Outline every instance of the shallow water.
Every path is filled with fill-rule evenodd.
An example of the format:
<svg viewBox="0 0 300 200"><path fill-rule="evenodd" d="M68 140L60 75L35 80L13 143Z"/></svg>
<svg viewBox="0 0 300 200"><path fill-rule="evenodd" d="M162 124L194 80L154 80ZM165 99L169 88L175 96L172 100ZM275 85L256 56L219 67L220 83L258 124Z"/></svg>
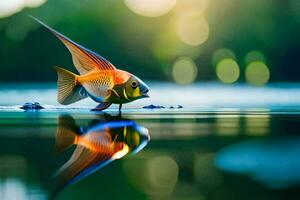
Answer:
<svg viewBox="0 0 300 200"><path fill-rule="evenodd" d="M129 154L108 164L102 168L75 183L70 184L58 192L56 199L86 199L90 198L109 199L254 199L288 199L299 195L300 177L299 169L300 139L299 133L300 119L300 112L251 110L245 111L202 111L192 112L186 109L178 111L157 111L150 113L139 113L135 110L125 110L121 118L111 116L118 115L113 109L105 113L94 114L84 109L71 111L61 110L44 110L36 112L27 112L7 110L0 113L0 199L47 199L51 194L53 186L51 180L55 172L69 160L74 151L74 146L61 153L54 153L54 147L58 125L58 118L67 114L75 120L78 127L89 127L93 121L100 120L100 124L128 119L149 130L151 139L147 146L136 154Z"/></svg>
<svg viewBox="0 0 300 200"><path fill-rule="evenodd" d="M53 84L38 86L27 85L17 90L11 86L0 89L1 96L0 119L0 199L48 199L56 193L55 199L173 199L178 200L221 199L294 199L300 195L300 137L299 133L300 119L300 90L298 85L279 85L258 89L242 86L231 87L212 84L199 87L193 86L184 88L193 99L182 98L183 87L174 87L174 85L152 86L152 98L125 106L121 118L115 108L108 109L105 113L93 113L88 110L95 104L88 101L68 107L57 106L55 102L55 90ZM18 106L27 101L39 101L46 109L38 111L24 111ZM56 148L61 141L70 141L66 135L70 135L70 131L77 138L69 148ZM149 110L140 108L150 103L164 105L166 109ZM159 92L161 88L170 91L167 101ZM170 109L169 106L181 104L185 107L181 109ZM62 130L62 137L58 137L58 130ZM8 101L3 94L12 98ZM148 133L151 139L148 141Z"/></svg>

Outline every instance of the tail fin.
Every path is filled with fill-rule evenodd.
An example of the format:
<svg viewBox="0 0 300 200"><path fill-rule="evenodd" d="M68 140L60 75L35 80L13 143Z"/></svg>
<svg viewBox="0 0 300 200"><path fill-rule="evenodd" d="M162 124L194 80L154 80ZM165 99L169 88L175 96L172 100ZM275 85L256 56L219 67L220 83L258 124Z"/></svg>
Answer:
<svg viewBox="0 0 300 200"><path fill-rule="evenodd" d="M77 127L73 118L69 116L60 116L56 135L56 140L55 144L54 151L58 153L63 151L75 143L75 140L77 135L79 131L79 128Z"/></svg>
<svg viewBox="0 0 300 200"><path fill-rule="evenodd" d="M54 67L57 72L58 76L58 84L57 82L58 88L58 94L57 99L58 97L58 102L64 105L67 105L78 101L82 99L86 98L86 96L81 94L80 90L83 89L81 85L79 85L76 79L77 79L77 75L65 69L58 67Z"/></svg>

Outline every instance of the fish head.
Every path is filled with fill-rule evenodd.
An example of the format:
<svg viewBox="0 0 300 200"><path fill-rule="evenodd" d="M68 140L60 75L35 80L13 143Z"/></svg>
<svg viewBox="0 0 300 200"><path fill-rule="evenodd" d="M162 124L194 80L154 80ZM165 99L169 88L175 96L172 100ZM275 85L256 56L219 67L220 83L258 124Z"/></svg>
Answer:
<svg viewBox="0 0 300 200"><path fill-rule="evenodd" d="M137 124L133 125L135 126L128 127L128 130L126 135L125 136L125 142L129 147L131 151L133 154L137 153L145 147L148 143L150 139L150 137L148 129L144 127Z"/></svg>
<svg viewBox="0 0 300 200"><path fill-rule="evenodd" d="M127 95L130 100L134 100L143 98L147 98L149 97L148 92L149 92L149 88L142 80L137 77L133 75L131 75L131 76L128 80L125 85L125 90Z"/></svg>

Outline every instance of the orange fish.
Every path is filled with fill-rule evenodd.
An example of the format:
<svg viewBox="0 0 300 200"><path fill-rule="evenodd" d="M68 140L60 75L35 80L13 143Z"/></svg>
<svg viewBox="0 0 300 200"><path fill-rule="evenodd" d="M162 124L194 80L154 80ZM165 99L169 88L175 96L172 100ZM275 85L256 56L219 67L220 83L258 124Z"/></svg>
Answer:
<svg viewBox="0 0 300 200"><path fill-rule="evenodd" d="M72 116L67 115L59 116L59 121L56 135L55 152L61 152L67 149L71 146L76 146L70 159L59 168L53 176L50 183L49 188L52 189L52 196L54 196L61 190L67 186L81 180L117 159L121 158L128 154L134 154L139 152L146 146L150 139L149 133L147 129L131 120L119 118L116 120L111 121L105 118L104 121L98 120L94 120L86 127L79 127Z"/></svg>
<svg viewBox="0 0 300 200"><path fill-rule="evenodd" d="M106 59L74 42L68 38L32 16L33 20L34 19L46 28L58 38L69 50L72 56L73 63L80 75L75 74L65 69L59 67L55 67L58 75L58 102L64 105L68 105L88 97L101 104L91 110L103 110L107 108L112 104L119 104L119 111L122 106L122 104L131 102L138 99L149 97L148 95L149 87L141 80L139 78L128 72L118 69Z"/></svg>

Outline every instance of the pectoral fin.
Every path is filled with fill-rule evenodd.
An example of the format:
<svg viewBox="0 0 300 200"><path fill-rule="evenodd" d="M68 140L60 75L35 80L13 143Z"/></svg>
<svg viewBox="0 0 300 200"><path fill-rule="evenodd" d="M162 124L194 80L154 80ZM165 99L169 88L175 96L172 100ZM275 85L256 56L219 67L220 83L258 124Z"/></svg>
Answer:
<svg viewBox="0 0 300 200"><path fill-rule="evenodd" d="M109 107L109 105L110 107L112 103L108 102L103 102L101 103L90 111L101 111Z"/></svg>
<svg viewBox="0 0 300 200"><path fill-rule="evenodd" d="M105 101L108 102L118 102L120 99L120 97L117 92L113 89L108 89L108 94L105 98Z"/></svg>

